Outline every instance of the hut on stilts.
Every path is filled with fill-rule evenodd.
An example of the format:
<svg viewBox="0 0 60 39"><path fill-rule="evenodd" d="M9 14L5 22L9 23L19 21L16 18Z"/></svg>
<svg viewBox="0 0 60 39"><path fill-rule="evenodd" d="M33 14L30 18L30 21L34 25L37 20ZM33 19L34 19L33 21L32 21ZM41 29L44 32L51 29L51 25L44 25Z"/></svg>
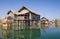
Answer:
<svg viewBox="0 0 60 39"><path fill-rule="evenodd" d="M29 37L29 39L31 39L31 35L30 37L32 31L31 29L39 29L40 26L38 26L38 22L40 21L40 15L36 13L36 12L32 10L27 8L28 7L22 6L24 7L20 7L22 8L17 11L9 10L6 17L3 18L2 21L3 26L2 27L3 31L2 34L4 37L4 39L21 39L25 38L26 39L26 37L24 36L27 35L29 35L26 33L29 33L30 34ZM23 34L22 36L19 35ZM24 35L24 33L26 34ZM23 31L23 29L24 29L24 30ZM28 38L27 37L27 39L28 39Z"/></svg>

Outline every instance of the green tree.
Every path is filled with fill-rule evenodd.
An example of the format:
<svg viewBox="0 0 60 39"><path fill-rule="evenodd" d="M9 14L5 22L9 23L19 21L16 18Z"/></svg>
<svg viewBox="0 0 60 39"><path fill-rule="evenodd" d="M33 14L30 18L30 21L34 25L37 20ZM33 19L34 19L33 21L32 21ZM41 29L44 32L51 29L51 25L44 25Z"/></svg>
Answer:
<svg viewBox="0 0 60 39"><path fill-rule="evenodd" d="M59 19L55 19L54 22L56 27L57 26L59 25Z"/></svg>

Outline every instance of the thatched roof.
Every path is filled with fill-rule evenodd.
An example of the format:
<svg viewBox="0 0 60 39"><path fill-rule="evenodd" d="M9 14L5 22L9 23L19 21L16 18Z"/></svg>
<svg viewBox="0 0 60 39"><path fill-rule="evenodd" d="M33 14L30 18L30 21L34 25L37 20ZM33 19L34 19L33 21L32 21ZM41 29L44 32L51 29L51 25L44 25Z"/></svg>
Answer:
<svg viewBox="0 0 60 39"><path fill-rule="evenodd" d="M40 15L36 13L38 12L36 12L24 6L22 6L18 11L10 10L6 13L9 14L10 14L10 13L18 15L23 14L29 13L30 12L36 15Z"/></svg>
<svg viewBox="0 0 60 39"><path fill-rule="evenodd" d="M47 18L43 17L40 19L43 20L49 21Z"/></svg>
<svg viewBox="0 0 60 39"><path fill-rule="evenodd" d="M17 11L20 12L24 9L29 10L27 11L34 13L32 14L40 15L36 13L38 12L33 11L33 10L28 8L24 6L23 6Z"/></svg>

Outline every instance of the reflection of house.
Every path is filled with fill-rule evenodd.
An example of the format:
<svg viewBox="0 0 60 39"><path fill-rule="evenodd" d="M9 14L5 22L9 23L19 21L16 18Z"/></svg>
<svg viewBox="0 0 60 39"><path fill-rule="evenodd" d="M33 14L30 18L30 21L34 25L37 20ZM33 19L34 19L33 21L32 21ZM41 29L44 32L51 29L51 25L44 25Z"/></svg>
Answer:
<svg viewBox="0 0 60 39"><path fill-rule="evenodd" d="M47 18L43 17L41 19L41 26L48 26L49 24L49 20Z"/></svg>
<svg viewBox="0 0 60 39"><path fill-rule="evenodd" d="M19 21L18 24L18 26L27 26L34 27L38 27L37 24L40 19L40 15L33 11L29 9L24 6L20 9L20 10L16 12L17 11L11 11L13 10L8 11L7 15L13 18L14 18L15 21ZM7 18L6 19L7 21Z"/></svg>
<svg viewBox="0 0 60 39"><path fill-rule="evenodd" d="M26 30L14 30L16 31L10 30L5 30L3 33L3 39L34 39L39 37L40 39L41 33L40 29L26 29L28 30L24 29ZM8 31L7 32L7 33L4 32Z"/></svg>

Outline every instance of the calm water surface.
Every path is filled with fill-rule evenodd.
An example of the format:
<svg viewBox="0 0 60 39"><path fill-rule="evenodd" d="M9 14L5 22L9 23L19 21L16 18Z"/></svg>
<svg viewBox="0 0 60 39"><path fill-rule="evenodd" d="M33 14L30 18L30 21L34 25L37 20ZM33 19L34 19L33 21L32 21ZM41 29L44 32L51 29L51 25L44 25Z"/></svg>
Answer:
<svg viewBox="0 0 60 39"><path fill-rule="evenodd" d="M17 30L13 32L12 30L8 30L7 35L6 33L6 38L9 39L60 39L60 26L51 26L47 27L43 27L39 29L33 29L29 30L31 29L19 30L17 32ZM5 36L1 36L2 34L2 30L0 29L0 37L1 37L0 39L2 39L2 37L3 37Z"/></svg>

